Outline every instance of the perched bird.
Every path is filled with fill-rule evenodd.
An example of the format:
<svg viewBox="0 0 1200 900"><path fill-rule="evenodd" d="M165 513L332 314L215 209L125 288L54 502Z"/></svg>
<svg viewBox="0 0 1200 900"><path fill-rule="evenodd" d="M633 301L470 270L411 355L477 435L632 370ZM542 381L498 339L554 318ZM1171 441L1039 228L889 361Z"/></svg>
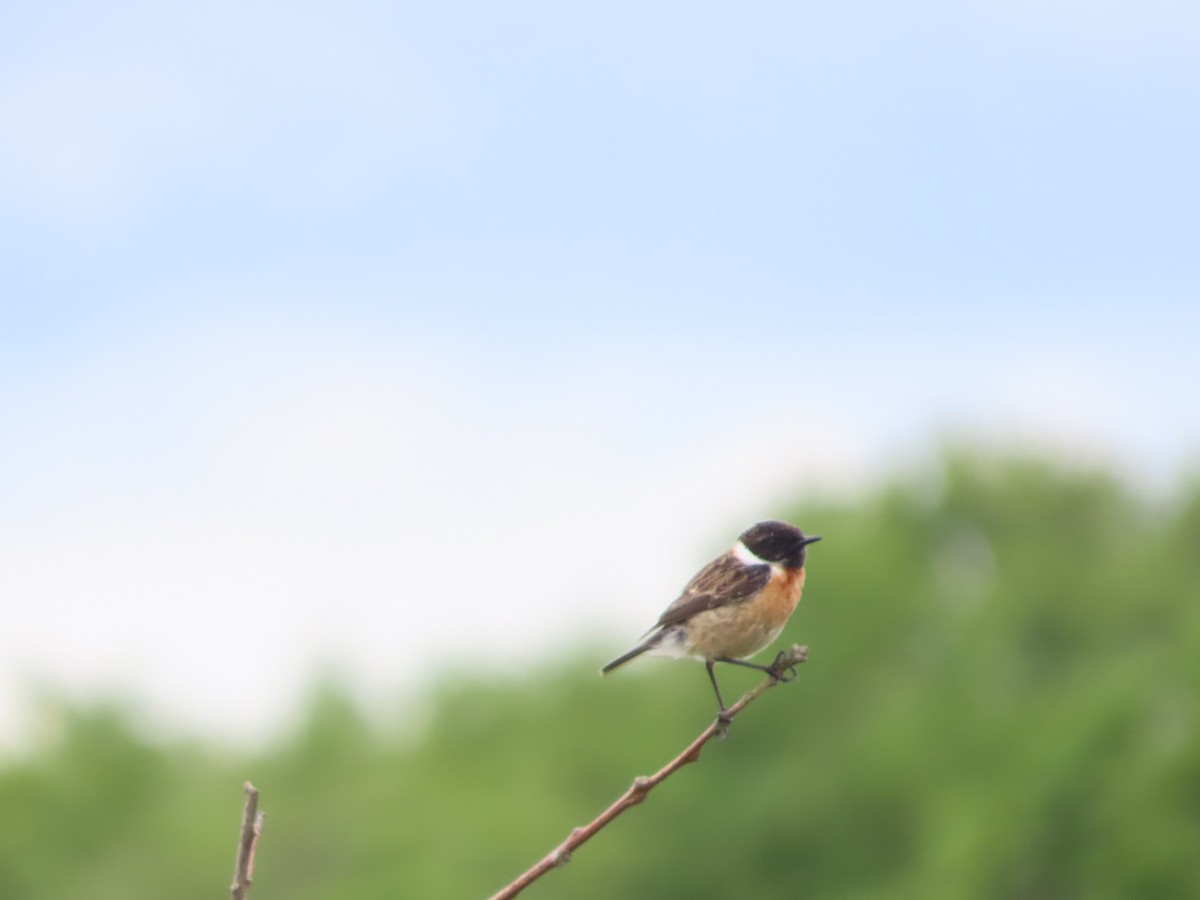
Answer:
<svg viewBox="0 0 1200 900"><path fill-rule="evenodd" d="M726 709L714 671L715 662L730 663L773 673L772 668L744 661L775 641L799 602L805 579L806 546L822 539L818 536L806 536L801 530L783 521L764 521L744 531L730 550L701 569L636 646L602 667L602 675L647 652L678 657L689 656L703 659L723 714Z"/></svg>

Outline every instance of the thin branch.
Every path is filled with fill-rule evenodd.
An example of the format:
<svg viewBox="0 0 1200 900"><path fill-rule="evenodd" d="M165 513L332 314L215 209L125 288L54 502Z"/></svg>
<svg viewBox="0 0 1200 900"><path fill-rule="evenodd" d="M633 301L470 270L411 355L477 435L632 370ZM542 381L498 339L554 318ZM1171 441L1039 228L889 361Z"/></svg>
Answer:
<svg viewBox="0 0 1200 900"><path fill-rule="evenodd" d="M263 827L265 814L258 811L259 792L248 780L244 785L246 799L233 880L230 888L232 900L244 900L252 882L255 852Z"/></svg>
<svg viewBox="0 0 1200 900"><path fill-rule="evenodd" d="M641 803L653 788L684 766L697 761L704 745L715 737L724 738L731 721L763 692L782 681L790 681L795 674L795 666L807 660L807 647L793 645L789 650L781 652L769 669L768 678L747 693L718 717L676 757L651 776L638 776L624 793L587 825L573 829L567 838L547 855L504 888L492 896L489 900L507 900L514 897L549 871L570 861L572 853L623 812Z"/></svg>

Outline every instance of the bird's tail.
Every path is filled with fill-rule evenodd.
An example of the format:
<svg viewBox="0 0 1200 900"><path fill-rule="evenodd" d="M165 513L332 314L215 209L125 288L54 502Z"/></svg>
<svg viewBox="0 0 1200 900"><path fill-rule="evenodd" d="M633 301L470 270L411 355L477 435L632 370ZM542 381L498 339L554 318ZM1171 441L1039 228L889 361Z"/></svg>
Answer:
<svg viewBox="0 0 1200 900"><path fill-rule="evenodd" d="M625 653L609 662L600 669L601 674L606 674L611 671L652 649L661 641L662 635L660 630L656 632Z"/></svg>

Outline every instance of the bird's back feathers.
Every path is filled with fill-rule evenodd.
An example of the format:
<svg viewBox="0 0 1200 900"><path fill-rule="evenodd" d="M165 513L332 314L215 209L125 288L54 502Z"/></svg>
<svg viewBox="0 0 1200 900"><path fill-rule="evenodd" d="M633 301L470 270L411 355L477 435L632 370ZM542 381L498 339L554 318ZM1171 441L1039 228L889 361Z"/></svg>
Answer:
<svg viewBox="0 0 1200 900"><path fill-rule="evenodd" d="M739 602L765 587L770 580L772 571L769 564L748 565L731 551L714 560L702 569L685 587L680 596L664 612L656 624L655 629L684 622L698 613Z"/></svg>

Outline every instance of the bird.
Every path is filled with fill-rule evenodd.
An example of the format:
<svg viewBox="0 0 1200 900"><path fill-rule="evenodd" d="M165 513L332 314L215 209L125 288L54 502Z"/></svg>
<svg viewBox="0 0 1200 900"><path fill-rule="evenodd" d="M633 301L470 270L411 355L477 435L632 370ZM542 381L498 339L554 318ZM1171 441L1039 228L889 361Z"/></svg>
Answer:
<svg viewBox="0 0 1200 900"><path fill-rule="evenodd" d="M753 668L779 677L774 668L747 661L775 641L799 602L804 584L807 546L823 538L804 534L799 528L782 521L762 521L743 531L729 550L703 567L635 646L600 668L603 675L646 653L679 657L696 657L703 660L717 699L720 716L727 711L713 667L718 662Z"/></svg>

